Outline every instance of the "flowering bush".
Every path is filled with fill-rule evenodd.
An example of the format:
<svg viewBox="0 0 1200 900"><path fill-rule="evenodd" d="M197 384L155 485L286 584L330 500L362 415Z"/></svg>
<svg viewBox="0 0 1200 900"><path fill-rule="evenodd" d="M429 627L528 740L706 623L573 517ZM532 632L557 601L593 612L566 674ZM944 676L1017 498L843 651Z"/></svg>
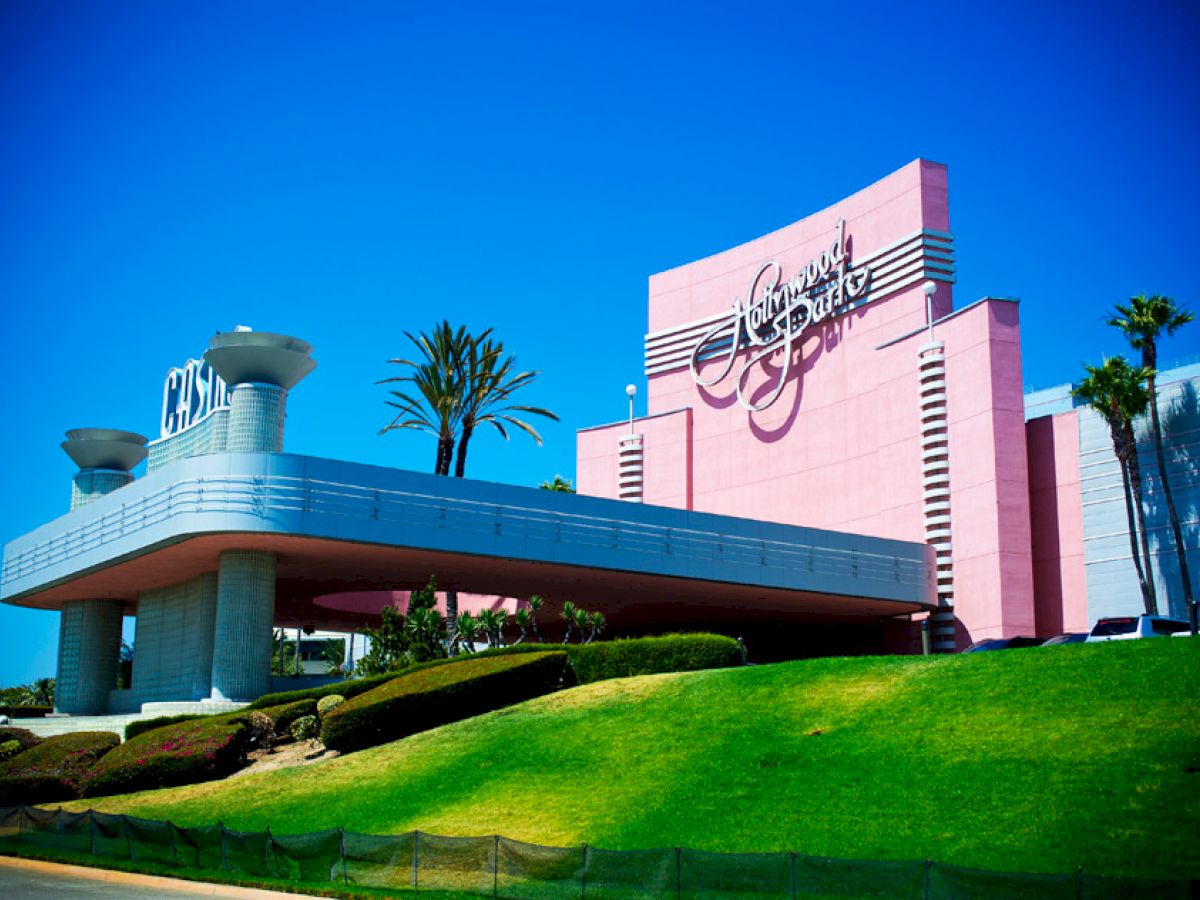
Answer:
<svg viewBox="0 0 1200 900"><path fill-rule="evenodd" d="M133 738L101 759L88 773L83 786L83 796L97 796L188 784L222 778L239 768L244 761L249 735L244 722L222 716L213 716L156 729Z"/></svg>
<svg viewBox="0 0 1200 900"><path fill-rule="evenodd" d="M312 741L318 737L319 731L317 717L310 715L301 717L291 724L291 735L297 741L307 740Z"/></svg>
<svg viewBox="0 0 1200 900"><path fill-rule="evenodd" d="M304 716L315 715L317 711L317 702L312 699L303 699L296 701L260 709L252 709L248 712L244 711L232 714L229 718L236 720L243 720L242 716L254 717L257 713L267 716L273 724L274 734L279 736L288 734L293 722Z"/></svg>
<svg viewBox="0 0 1200 900"><path fill-rule="evenodd" d="M19 753L0 764L0 805L14 805L51 802L77 798L80 794L80 788L88 773L100 759L120 743L119 735L111 732L78 732L51 737Z"/></svg>

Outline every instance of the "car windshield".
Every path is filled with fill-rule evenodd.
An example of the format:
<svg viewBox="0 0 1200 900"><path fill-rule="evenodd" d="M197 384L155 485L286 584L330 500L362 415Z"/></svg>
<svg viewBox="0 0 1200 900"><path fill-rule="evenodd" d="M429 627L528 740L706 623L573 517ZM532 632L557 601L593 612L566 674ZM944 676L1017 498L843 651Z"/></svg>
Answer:
<svg viewBox="0 0 1200 900"><path fill-rule="evenodd" d="M1123 617L1119 618L1100 619L1090 633L1094 636L1108 636L1132 633L1136 629L1137 617Z"/></svg>

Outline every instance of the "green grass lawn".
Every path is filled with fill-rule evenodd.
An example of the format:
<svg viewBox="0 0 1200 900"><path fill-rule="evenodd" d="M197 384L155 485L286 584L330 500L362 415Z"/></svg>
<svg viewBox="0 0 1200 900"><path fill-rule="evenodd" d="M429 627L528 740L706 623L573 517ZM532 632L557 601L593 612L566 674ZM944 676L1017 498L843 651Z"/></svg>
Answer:
<svg viewBox="0 0 1200 900"><path fill-rule="evenodd" d="M1177 877L1200 875L1200 639L1157 639L931 658L901 657L834 659L609 681L581 687L314 766L180 788L72 803L197 826L221 820L229 828L293 833L339 826L367 833L395 833L413 829L457 835L498 833L529 842L620 849L671 846L730 851L781 850L859 859L931 859L960 865L1011 870Z"/></svg>

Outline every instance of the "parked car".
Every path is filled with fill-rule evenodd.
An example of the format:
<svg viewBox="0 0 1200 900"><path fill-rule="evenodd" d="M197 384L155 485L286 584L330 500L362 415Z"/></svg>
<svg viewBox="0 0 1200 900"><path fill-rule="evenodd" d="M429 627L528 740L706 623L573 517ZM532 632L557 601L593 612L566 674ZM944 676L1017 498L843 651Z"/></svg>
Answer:
<svg viewBox="0 0 1200 900"><path fill-rule="evenodd" d="M1042 638L1026 636L1017 636L1010 638L986 639L975 642L961 652L965 653L982 652L996 650L1038 646L1044 642Z"/></svg>
<svg viewBox="0 0 1200 900"><path fill-rule="evenodd" d="M1190 630L1187 621L1170 617L1143 614L1136 616L1108 617L1099 619L1087 638L1087 642L1098 642L1114 640L1121 640L1173 635Z"/></svg>
<svg viewBox="0 0 1200 900"><path fill-rule="evenodd" d="M1041 646L1046 646L1080 643L1085 642L1089 636L1089 632L1080 632L1076 633L1065 633L1057 635L1046 640Z"/></svg>

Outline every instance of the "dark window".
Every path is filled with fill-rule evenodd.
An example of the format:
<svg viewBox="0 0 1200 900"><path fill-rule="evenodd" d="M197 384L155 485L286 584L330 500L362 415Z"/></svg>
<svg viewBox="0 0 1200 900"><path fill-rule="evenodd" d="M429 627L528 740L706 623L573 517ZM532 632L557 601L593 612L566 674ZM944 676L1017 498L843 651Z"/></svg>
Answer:
<svg viewBox="0 0 1200 900"><path fill-rule="evenodd" d="M1152 620L1152 629L1155 634L1166 635L1187 631L1189 630L1189 626L1183 622L1161 619Z"/></svg>
<svg viewBox="0 0 1200 900"><path fill-rule="evenodd" d="M1092 636L1108 636L1132 633L1136 630L1137 617L1104 618L1099 620L1091 632Z"/></svg>

